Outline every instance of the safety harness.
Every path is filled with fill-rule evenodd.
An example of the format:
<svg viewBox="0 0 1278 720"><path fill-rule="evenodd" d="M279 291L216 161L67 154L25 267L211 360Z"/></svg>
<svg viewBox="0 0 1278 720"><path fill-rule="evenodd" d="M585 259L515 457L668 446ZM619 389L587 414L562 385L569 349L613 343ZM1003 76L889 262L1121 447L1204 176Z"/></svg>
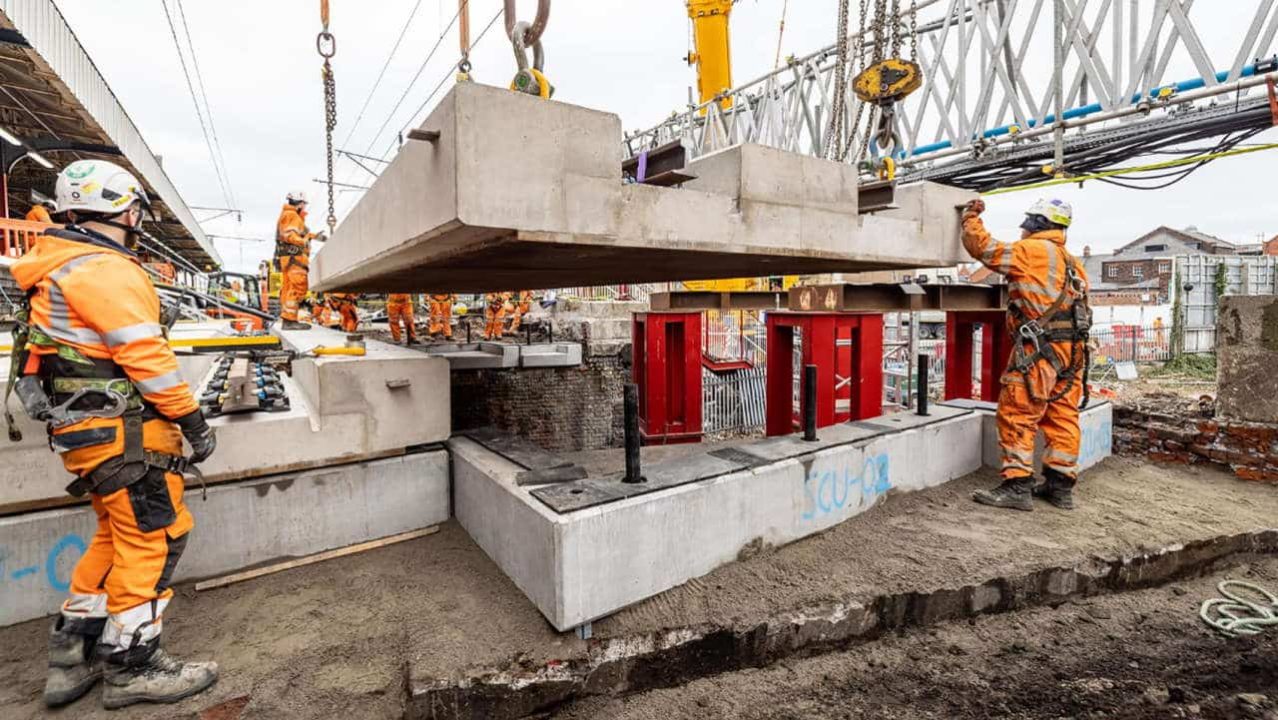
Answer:
<svg viewBox="0 0 1278 720"><path fill-rule="evenodd" d="M1020 372L1030 398L1036 402L1054 402L1065 396L1082 375L1083 395L1080 409L1085 409L1090 401L1088 379L1091 357L1089 344L1092 321L1092 311L1088 302L1086 286L1076 260L1062 248L1058 248L1065 262L1066 280L1060 293L1052 304L1039 318L1030 318L1019 301L1010 302L1008 312L1012 321L1013 345L1009 367L1010 372ZM1035 397L1030 372L1041 359L1049 362L1057 374L1057 379L1067 381L1060 390L1046 398ZM1057 342L1070 342L1070 360L1064 363L1052 345Z"/></svg>
<svg viewBox="0 0 1278 720"><path fill-rule="evenodd" d="M193 475L203 488L205 484L201 471L184 457L145 449L142 428L146 421L163 417L144 398L121 366L110 360L90 358L71 345L58 341L30 321L34 285L25 295L16 312L9 374L4 394L4 417L10 442L20 442L23 437L8 406L9 397L16 391L27 414L35 420L45 422L51 449L60 454L77 448L66 445L67 435L55 435L54 431L94 418L121 418L123 429L123 453L106 461L68 485L66 490L76 498L91 492L105 495L130 485L144 477L150 466L184 476ZM54 347L57 352L42 356L37 374L23 375L29 357L28 345ZM60 238L80 241L76 233L52 231Z"/></svg>

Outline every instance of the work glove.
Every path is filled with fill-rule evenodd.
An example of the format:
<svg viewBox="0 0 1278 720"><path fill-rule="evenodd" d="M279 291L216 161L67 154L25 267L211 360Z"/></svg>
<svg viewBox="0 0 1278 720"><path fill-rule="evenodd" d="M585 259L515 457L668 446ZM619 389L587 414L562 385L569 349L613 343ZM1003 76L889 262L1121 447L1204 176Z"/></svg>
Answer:
<svg viewBox="0 0 1278 720"><path fill-rule="evenodd" d="M962 216L964 220L974 217L978 217L985 211L986 207L984 201L978 198L970 201L964 209Z"/></svg>
<svg viewBox="0 0 1278 720"><path fill-rule="evenodd" d="M192 448L192 455L188 460L192 463L199 463L210 457L216 447L216 437L212 428L207 424L201 410L198 409L175 420L183 435Z"/></svg>

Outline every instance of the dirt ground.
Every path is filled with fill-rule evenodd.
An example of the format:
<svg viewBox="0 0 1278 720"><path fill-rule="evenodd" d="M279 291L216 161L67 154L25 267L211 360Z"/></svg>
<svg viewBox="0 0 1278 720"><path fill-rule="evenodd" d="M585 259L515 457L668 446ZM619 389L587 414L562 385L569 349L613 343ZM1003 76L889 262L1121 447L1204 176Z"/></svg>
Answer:
<svg viewBox="0 0 1278 720"><path fill-rule="evenodd" d="M235 712L217 718L394 718L402 715L407 677L453 678L475 667L502 667L515 658L529 664L583 656L586 646L571 633L557 634L523 595L453 521L436 535L199 594L182 585L165 621L165 646L180 657L217 659L222 665L222 679L212 691L174 706L104 713L94 693L60 713L46 714L39 701L44 675L47 620L0 629L0 718L185 718L226 702ZM593 624L596 637L620 637L655 629L712 624L728 627L753 624L796 608L879 593L960 585L1023 570L1084 561L1093 554L1114 555L1270 527L1278 516L1278 488L1239 481L1220 471L1111 459L1087 476L1080 492L1082 508L1071 515L1042 506L1034 514L999 511L970 503L972 489L996 482L988 471L923 492L892 496L864 515L824 533L779 549L755 548L736 562ZM1091 654L1058 661L1084 665ZM911 685L901 684L890 692L900 696Z"/></svg>
<svg viewBox="0 0 1278 720"><path fill-rule="evenodd" d="M618 698L581 701L552 715L557 720L704 720L727 718L791 720L969 718L1061 719L1066 718L1122 718L1126 720L1278 718L1278 626L1262 638L1226 639L1208 630L1197 615L1201 601L1217 595L1215 585L1220 579L1244 579L1278 590L1278 559L1268 558L1211 577L1160 588L1072 602L1057 608L1041 608L902 633L840 653L783 662L772 667L718 675L677 687Z"/></svg>

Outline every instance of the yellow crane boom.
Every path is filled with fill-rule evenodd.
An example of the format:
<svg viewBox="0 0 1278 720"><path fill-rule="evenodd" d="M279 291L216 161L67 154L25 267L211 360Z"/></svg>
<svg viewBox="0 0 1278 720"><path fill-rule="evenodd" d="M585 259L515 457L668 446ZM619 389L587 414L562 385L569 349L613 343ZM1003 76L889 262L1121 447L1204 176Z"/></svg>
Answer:
<svg viewBox="0 0 1278 720"><path fill-rule="evenodd" d="M732 86L729 22L733 0L686 0L686 8L693 25L694 49L686 58L688 65L697 67L699 100L701 104L708 103ZM721 107L725 109L731 107L731 100L725 97L721 101Z"/></svg>

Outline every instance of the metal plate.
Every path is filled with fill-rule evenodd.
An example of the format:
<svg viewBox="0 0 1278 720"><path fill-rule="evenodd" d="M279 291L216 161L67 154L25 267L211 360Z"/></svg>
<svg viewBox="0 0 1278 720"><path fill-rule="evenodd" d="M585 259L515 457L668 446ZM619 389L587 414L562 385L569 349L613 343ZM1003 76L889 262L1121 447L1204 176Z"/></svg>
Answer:
<svg viewBox="0 0 1278 720"><path fill-rule="evenodd" d="M864 442L891 433L925 426L970 414L971 410L937 406L928 417L902 413L877 419L873 422L861 421L820 428L818 441L806 442L798 435L767 438L745 445L721 449L643 466L644 483L624 484L620 473L600 478L593 478L534 489L531 494L554 511L563 514L750 469L790 459L801 458L822 450Z"/></svg>

